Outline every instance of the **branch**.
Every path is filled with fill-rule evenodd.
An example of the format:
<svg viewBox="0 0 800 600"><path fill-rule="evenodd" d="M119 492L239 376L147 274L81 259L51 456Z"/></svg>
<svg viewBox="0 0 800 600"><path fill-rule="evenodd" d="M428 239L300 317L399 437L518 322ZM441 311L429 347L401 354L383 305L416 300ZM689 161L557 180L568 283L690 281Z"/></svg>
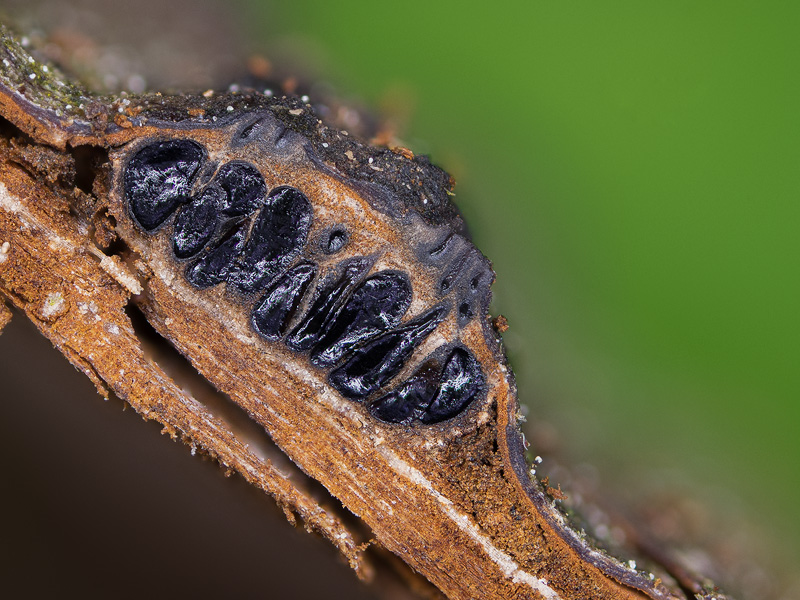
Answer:
<svg viewBox="0 0 800 600"><path fill-rule="evenodd" d="M145 418L159 421L170 434L203 451L276 499L290 520L297 518L332 542L363 579L373 575L364 551L371 542L391 551L450 598L704 598L723 598L669 559L647 551L636 564L619 562L574 531L556 504L561 492L543 489L526 464L514 380L487 312L493 275L486 260L463 235L463 223L447 197L452 183L445 173L409 151L370 146L322 122L311 105L296 96L270 96L251 90L226 94L99 98L63 78L52 65L38 64L4 31L0 107L6 121L0 154L0 294L18 307L105 396L113 392ZM320 483L369 528L368 538L346 523L333 508L320 504L255 445L244 426L224 413L216 396L189 393L153 354L130 316L138 311L221 394L243 410L303 472Z"/></svg>

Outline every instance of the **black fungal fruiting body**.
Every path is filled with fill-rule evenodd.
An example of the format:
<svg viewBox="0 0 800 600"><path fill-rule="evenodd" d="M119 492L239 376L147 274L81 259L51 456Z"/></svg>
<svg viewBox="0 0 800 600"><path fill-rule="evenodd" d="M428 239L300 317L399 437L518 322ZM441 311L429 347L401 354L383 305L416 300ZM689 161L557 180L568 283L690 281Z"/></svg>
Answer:
<svg viewBox="0 0 800 600"><path fill-rule="evenodd" d="M344 267L342 275L335 281L329 285L321 285L318 290L317 297L305 316L287 338L286 343L291 349L300 352L308 351L317 344L337 316L344 299L345 295L368 269L371 261L364 258L358 258L347 263Z"/></svg>
<svg viewBox="0 0 800 600"><path fill-rule="evenodd" d="M277 341L286 333L287 326L317 271L316 265L309 263L301 263L276 279L261 300L256 304L252 314L252 324L257 333L270 340Z"/></svg>
<svg viewBox="0 0 800 600"><path fill-rule="evenodd" d="M175 210L179 205L188 201L192 181L203 157L203 150L195 143L183 140L173 140L149 145L136 154L128 166L125 176L125 189L132 214L145 231L151 232L158 228Z"/></svg>
<svg viewBox="0 0 800 600"><path fill-rule="evenodd" d="M284 184L269 186L256 164L238 158L217 164L210 158L211 150L194 140L156 140L140 146L123 167L123 194L134 222L148 235L169 234L173 258L178 262L185 261L184 278L197 289L205 290L225 283L228 293L251 303L250 327L269 343L280 343L318 369L326 370L329 385L346 399L366 404L369 414L382 422L401 424L434 424L453 418L485 394L486 380L478 361L464 344L440 342L412 373L399 378L412 356L450 315L460 329L485 311L492 275L485 260L459 232L451 230L421 249L421 263L442 274L436 304L409 316L416 283L403 269L376 267L381 255L347 255L323 277L318 262L324 256L336 257L347 250L353 232L343 225L329 226L313 245L308 238L315 218L314 200L298 187ZM297 143L298 138L264 116L242 128L233 143L243 145L265 137L277 148Z"/></svg>
<svg viewBox="0 0 800 600"><path fill-rule="evenodd" d="M336 364L351 350L372 337L398 324L410 305L412 292L410 283L404 273L384 271L366 279L356 288L311 355L311 363L317 366L331 366Z"/></svg>

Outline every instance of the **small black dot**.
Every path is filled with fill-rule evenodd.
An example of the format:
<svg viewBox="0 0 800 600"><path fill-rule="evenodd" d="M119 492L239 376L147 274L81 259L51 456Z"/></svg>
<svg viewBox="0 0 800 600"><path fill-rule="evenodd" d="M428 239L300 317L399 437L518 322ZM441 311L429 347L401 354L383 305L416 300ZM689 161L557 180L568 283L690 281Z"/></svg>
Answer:
<svg viewBox="0 0 800 600"><path fill-rule="evenodd" d="M472 290L476 290L478 287L480 283L480 276L476 276L471 280L470 285Z"/></svg>
<svg viewBox="0 0 800 600"><path fill-rule="evenodd" d="M470 306L466 301L459 306L459 317L464 320L468 319L472 317L472 311Z"/></svg>
<svg viewBox="0 0 800 600"><path fill-rule="evenodd" d="M342 249L348 241L348 234L344 229L338 228L330 232L328 237L323 246L323 251L327 254L332 254Z"/></svg>

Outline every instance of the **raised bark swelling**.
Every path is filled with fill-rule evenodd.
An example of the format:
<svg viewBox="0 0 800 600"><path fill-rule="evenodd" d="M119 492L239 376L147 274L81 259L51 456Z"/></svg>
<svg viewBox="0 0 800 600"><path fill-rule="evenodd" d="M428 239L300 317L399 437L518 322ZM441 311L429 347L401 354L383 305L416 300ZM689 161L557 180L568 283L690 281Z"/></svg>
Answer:
<svg viewBox="0 0 800 600"><path fill-rule="evenodd" d="M58 82L52 66L45 72L3 33L0 109L7 120L0 152L0 293L18 306L105 395L111 390L140 412L236 470L333 542L364 577L369 573L355 537L332 512L317 505L268 462L257 457L222 420L188 396L145 356L123 308L133 298L159 333L172 342L206 378L261 424L292 460L324 486L372 529L375 538L452 598L643 599L685 598L686 589L705 598L722 598L685 576L678 584L656 564L655 579L602 554L572 530L527 470L518 425L515 386L487 312L492 274L484 257L463 237L460 217L446 198L449 178L426 161L367 146L326 127L298 98L268 98L253 92L223 96L101 100ZM314 213L299 261L309 261L320 270L305 275L334 283L344 261L361 256L370 260L330 307L330 316L337 315L360 278L383 271L407 273L414 295L404 320L358 345L329 376L341 391L368 402L353 402L329 384L327 371L312 365L308 355L257 333L260 297L224 285L251 233L246 221L238 222L232 234L188 267L173 256L174 210L185 203L207 174L192 169L205 153L222 163L254 165L270 189L289 185L309 198ZM369 414L370 404L434 361L441 365L420 394L441 399L426 409L445 419L440 423L385 423ZM75 167L68 150L81 144L107 149L111 161L97 168L91 195L72 186ZM284 312L266 327L279 333L306 314L314 298L303 298L305 282L276 299ZM101 244L97 219L108 214L121 243ZM155 143L167 143L169 157L154 159L146 152ZM132 168L153 184L141 195L138 176L129 181ZM331 231L347 231L343 247L331 240ZM168 175L147 171L161 160ZM315 344L328 330L327 317L314 338ZM386 357L365 352L380 345ZM97 246L115 248L118 254L106 255Z"/></svg>

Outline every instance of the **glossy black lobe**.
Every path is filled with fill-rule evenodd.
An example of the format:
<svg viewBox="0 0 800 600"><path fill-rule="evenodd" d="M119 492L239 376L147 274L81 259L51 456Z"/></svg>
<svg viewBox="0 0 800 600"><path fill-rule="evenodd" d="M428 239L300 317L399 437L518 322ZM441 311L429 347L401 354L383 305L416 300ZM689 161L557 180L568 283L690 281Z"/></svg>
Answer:
<svg viewBox="0 0 800 600"><path fill-rule="evenodd" d="M369 412L376 418L385 422L400 424L409 424L415 420L419 420L431 402L438 389L438 369L430 365L425 368L421 369L405 382L389 393L379 398L368 406Z"/></svg>
<svg viewBox="0 0 800 600"><path fill-rule="evenodd" d="M345 397L354 400L362 400L382 387L400 371L417 346L432 332L445 316L446 308L439 306L412 321L391 331L382 334L355 350L349 359L341 366L333 370L328 377L331 385Z"/></svg>
<svg viewBox="0 0 800 600"><path fill-rule="evenodd" d="M187 202L190 194L192 181L205 154L202 148L196 143L186 140L173 140L151 144L138 151L128 163L124 178L124 187L127 200L132 214L138 223L147 231L154 231L169 217L179 204Z"/></svg>
<svg viewBox="0 0 800 600"><path fill-rule="evenodd" d="M200 252L212 238L217 228L219 220L218 215L222 192L217 187L208 187L201 194L183 207L176 217L173 233L173 250L176 257L183 259L193 256Z"/></svg>
<svg viewBox="0 0 800 600"><path fill-rule="evenodd" d="M240 162L230 162L222 166L212 181L225 192L224 200L220 204L222 213L228 217L237 217L249 215L259 207L263 200L266 193L266 184L260 172L251 164Z"/></svg>
<svg viewBox="0 0 800 600"><path fill-rule="evenodd" d="M369 413L381 421L399 424L409 424L415 421L420 421L425 424L434 424L451 418L462 412L485 388L485 378L477 361L469 351L463 348L457 347L450 352L443 368L436 366L430 361L405 382L401 384L394 390L372 402L368 407Z"/></svg>
<svg viewBox="0 0 800 600"><path fill-rule="evenodd" d="M372 261L365 258L359 258L351 261L346 265L342 274L333 284L320 288L316 299L304 318L291 333L285 343L294 351L308 351L317 344L341 309L343 300L346 294L368 269Z"/></svg>
<svg viewBox="0 0 800 600"><path fill-rule="evenodd" d="M455 416L467 407L469 403L482 392L485 384L485 379L479 364L472 354L462 348L455 348L446 362L440 380L438 392L420 419L425 424L437 423Z"/></svg>
<svg viewBox="0 0 800 600"><path fill-rule="evenodd" d="M255 330L267 339L274 340L280 339L285 332L286 327L295 311L317 270L315 265L308 263L303 263L291 269L272 284L263 297L255 307L252 314L252 323Z"/></svg>
<svg viewBox="0 0 800 600"><path fill-rule="evenodd" d="M273 189L269 194L255 222L245 249L229 279L238 286L240 290L247 293L256 291L265 285L286 268L300 253L306 242L312 219L312 207L307 197L300 191L291 187L284 186Z"/></svg>
<svg viewBox="0 0 800 600"><path fill-rule="evenodd" d="M407 275L397 272L385 271L368 278L357 287L349 299L333 321L328 331L314 350L311 356L311 362L317 366L332 366L353 348L367 339L395 326L405 313L411 302L412 290Z"/></svg>
<svg viewBox="0 0 800 600"><path fill-rule="evenodd" d="M199 288L207 288L219 284L227 279L231 271L235 259L244 246L246 235L247 223L243 222L236 226L205 254L196 260L186 269L185 274L188 281Z"/></svg>

